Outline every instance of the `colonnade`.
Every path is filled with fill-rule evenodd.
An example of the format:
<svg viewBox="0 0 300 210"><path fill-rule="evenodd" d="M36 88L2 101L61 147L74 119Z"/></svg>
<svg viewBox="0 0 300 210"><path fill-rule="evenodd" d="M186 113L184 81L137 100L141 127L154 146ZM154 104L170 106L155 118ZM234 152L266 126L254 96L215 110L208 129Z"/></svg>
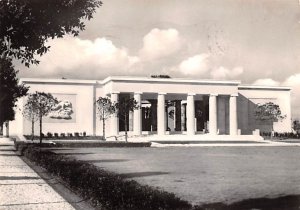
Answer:
<svg viewBox="0 0 300 210"><path fill-rule="evenodd" d="M196 94L192 93L187 93L187 105L180 108L182 113L186 112L186 131L187 135L195 135L196 132L195 127L195 98ZM166 135L166 118L165 109L166 93L160 92L157 95L157 135ZM218 119L217 112L218 114L217 102L218 94L209 94L209 134L214 135L218 134ZM237 110L237 98L238 94L231 94L229 98L229 135L238 135ZM141 108L133 111L133 133L136 135L142 135L142 119ZM110 122L111 135L118 135L119 129L119 122L118 117L114 114ZM134 92L134 98L137 102L137 105L141 107L142 103L142 92ZM120 92L111 92L111 102L117 102L119 97ZM181 130L183 130L183 124L181 124ZM178 127L178 125L175 126Z"/></svg>

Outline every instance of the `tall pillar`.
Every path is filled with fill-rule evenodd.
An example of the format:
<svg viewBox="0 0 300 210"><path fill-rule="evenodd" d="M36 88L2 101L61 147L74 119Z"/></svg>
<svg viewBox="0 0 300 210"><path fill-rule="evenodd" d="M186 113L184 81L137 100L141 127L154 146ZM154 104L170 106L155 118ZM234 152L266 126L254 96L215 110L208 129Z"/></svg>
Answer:
<svg viewBox="0 0 300 210"><path fill-rule="evenodd" d="M151 131L157 131L157 100L149 100L151 104Z"/></svg>
<svg viewBox="0 0 300 210"><path fill-rule="evenodd" d="M188 94L187 99L187 106L186 110L187 114L187 135L194 135L195 133L195 105L194 98L195 94Z"/></svg>
<svg viewBox="0 0 300 210"><path fill-rule="evenodd" d="M230 95L229 104L229 109L230 109L229 113L230 135L237 135L238 126L237 121L237 98L238 94L232 94Z"/></svg>
<svg viewBox="0 0 300 210"><path fill-rule="evenodd" d="M134 98L137 103L137 104L139 107L139 109L134 110L134 120L133 125L134 127L133 131L134 129L134 134L137 135L141 135L142 133L142 117L141 110L142 112L141 105L141 97L142 93L140 92L135 92L134 94Z"/></svg>
<svg viewBox="0 0 300 210"><path fill-rule="evenodd" d="M175 108L174 112L175 116L175 131L181 131L181 100L176 100L175 103Z"/></svg>
<svg viewBox="0 0 300 210"><path fill-rule="evenodd" d="M186 131L186 103L183 103L181 107L181 131Z"/></svg>
<svg viewBox="0 0 300 210"><path fill-rule="evenodd" d="M160 135L164 135L166 130L165 115L165 94L167 93L158 93L157 111L157 134Z"/></svg>
<svg viewBox="0 0 300 210"><path fill-rule="evenodd" d="M113 114L110 120L110 127L111 135L113 136L117 136L119 133L119 119L117 115L118 114ZM119 94L119 92L112 92L111 95L111 102L114 103L118 102Z"/></svg>
<svg viewBox="0 0 300 210"><path fill-rule="evenodd" d="M217 94L210 94L209 99L209 133L215 135L217 134Z"/></svg>
<svg viewBox="0 0 300 210"><path fill-rule="evenodd" d="M134 116L133 111L129 111L129 117L128 115L129 120L128 127L128 131L133 131L133 125L134 121L133 123L134 119L133 121L133 114Z"/></svg>

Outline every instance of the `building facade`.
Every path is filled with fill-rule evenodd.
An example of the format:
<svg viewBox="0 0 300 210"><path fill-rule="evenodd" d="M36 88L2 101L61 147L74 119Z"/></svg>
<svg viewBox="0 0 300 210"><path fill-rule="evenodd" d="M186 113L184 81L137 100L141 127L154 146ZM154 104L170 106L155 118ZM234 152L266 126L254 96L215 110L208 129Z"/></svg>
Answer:
<svg viewBox="0 0 300 210"><path fill-rule="evenodd" d="M212 136L221 135L233 136L242 135L257 135L259 131L264 132L274 131L281 132L291 132L291 117L290 88L284 87L249 86L243 85L238 81L195 80L183 79L112 76L101 81L95 80L47 79L23 79L19 81L30 87L30 92L40 91L52 93L59 101L50 114L44 118L43 132L62 133L86 132L87 135L102 135L102 124L97 115L97 108L94 102L100 97L110 97L113 103L124 97L130 97L135 99L141 108L128 113L127 121L130 135L152 134L162 136L176 134L183 134L189 136L199 136L208 135ZM278 105L284 118L275 122L270 120L258 119L255 113L257 105L270 102ZM26 98L21 98L18 103L19 109L16 114L16 120L10 124L11 134L31 134L31 123L22 116L22 108L26 102ZM120 119L115 115L107 120L106 132L108 136L117 136L124 131L124 119ZM36 130L38 132L38 123L35 123Z"/></svg>

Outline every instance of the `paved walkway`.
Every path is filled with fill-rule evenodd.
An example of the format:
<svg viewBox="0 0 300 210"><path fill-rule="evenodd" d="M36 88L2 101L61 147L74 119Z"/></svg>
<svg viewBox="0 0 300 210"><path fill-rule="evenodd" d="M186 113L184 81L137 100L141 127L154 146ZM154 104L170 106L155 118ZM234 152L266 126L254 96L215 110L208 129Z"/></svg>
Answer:
<svg viewBox="0 0 300 210"><path fill-rule="evenodd" d="M73 210L74 208L63 198L53 189L15 153L13 143L10 139L6 138L0 138L0 210L39 210L54 209Z"/></svg>

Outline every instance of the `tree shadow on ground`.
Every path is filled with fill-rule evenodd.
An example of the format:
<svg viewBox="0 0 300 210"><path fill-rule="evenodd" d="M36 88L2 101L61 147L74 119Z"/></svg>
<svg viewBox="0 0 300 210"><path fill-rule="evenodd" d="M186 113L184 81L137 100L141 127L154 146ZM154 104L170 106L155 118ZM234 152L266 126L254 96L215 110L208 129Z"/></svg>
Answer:
<svg viewBox="0 0 300 210"><path fill-rule="evenodd" d="M60 153L56 152L55 151L56 154L63 155L84 155L95 154L93 153L62 153L58 152Z"/></svg>
<svg viewBox="0 0 300 210"><path fill-rule="evenodd" d="M125 173L121 173L120 176L124 178L135 178L140 177L151 176L162 175L169 174L169 172L159 172L153 171L155 172L141 172Z"/></svg>
<svg viewBox="0 0 300 210"><path fill-rule="evenodd" d="M0 180L27 180L38 179L42 179L39 177L35 177L21 176L17 176L13 177L9 176L0 176Z"/></svg>
<svg viewBox="0 0 300 210"><path fill-rule="evenodd" d="M237 202L231 204L217 203L205 204L201 206L197 206L193 209L198 210L255 210L293 210L300 209L300 195L287 195L289 196L285 196L274 198L260 198L248 199Z"/></svg>
<svg viewBox="0 0 300 210"><path fill-rule="evenodd" d="M122 162L131 161L128 159L103 159L101 160L81 160L83 161L91 163L97 163L112 162Z"/></svg>
<svg viewBox="0 0 300 210"><path fill-rule="evenodd" d="M0 156L19 156L21 155L13 154L0 154Z"/></svg>

